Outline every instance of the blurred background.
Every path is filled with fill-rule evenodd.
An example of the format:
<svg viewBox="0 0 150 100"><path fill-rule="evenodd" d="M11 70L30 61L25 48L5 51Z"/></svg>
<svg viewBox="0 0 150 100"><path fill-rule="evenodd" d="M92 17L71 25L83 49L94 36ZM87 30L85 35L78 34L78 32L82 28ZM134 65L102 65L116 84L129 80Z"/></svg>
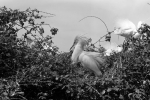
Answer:
<svg viewBox="0 0 150 100"><path fill-rule="evenodd" d="M57 15L49 18L41 19L52 26L50 27L55 27L59 29L58 33L53 39L54 45L59 47L59 50L62 51L67 52L73 43L75 36L85 34L85 36L92 38L92 43L96 42L99 38L108 33L107 32L105 25L99 20L95 18L86 18L80 22L78 21L87 16L96 16L102 19L106 24L109 30L109 31L113 31L115 26L118 19L122 19L123 18L128 19L134 23L137 26L138 21L143 21L150 25L150 4L149 6L150 1L148 0L0 0L0 5L1 7L5 6L8 8L14 9L25 10L30 7L31 9L35 9L35 8L41 11L47 12ZM119 37L116 35L112 34L111 43L109 42L101 42L101 45L107 49L113 48L120 44L122 44L124 39L123 37ZM49 27L45 26L45 34L43 35L51 35ZM96 46L100 45L99 44L98 42Z"/></svg>

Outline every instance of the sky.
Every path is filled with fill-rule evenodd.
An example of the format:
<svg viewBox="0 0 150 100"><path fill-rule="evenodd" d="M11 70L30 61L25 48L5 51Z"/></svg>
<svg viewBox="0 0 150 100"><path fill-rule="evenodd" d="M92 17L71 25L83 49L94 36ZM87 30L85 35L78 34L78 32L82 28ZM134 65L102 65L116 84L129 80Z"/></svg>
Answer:
<svg viewBox="0 0 150 100"><path fill-rule="evenodd" d="M58 46L60 51L68 52L73 43L75 36L79 35L83 35L92 38L92 43L94 43L101 37L106 34L107 34L107 31L105 25L98 19L89 17L80 22L78 21L87 16L95 16L100 18L105 22L107 26L109 31L113 31L116 24L116 21L123 18L128 19L133 22L136 26L139 21L143 21L150 25L150 5L146 4L150 2L149 0L0 0L0 7L6 6L8 8L16 9L25 10L30 7L31 9L35 9L35 8L41 11L48 12L56 15L56 16L44 19L43 20L47 23L51 25L51 27L55 27L59 29L57 35L53 36L54 38L53 39L54 45ZM100 45L101 45L107 49L116 47L118 45L123 43L124 38L116 35L112 34L111 43L107 42L101 42ZM45 35L50 35L49 28L50 27L45 27ZM97 46L99 45L98 43Z"/></svg>

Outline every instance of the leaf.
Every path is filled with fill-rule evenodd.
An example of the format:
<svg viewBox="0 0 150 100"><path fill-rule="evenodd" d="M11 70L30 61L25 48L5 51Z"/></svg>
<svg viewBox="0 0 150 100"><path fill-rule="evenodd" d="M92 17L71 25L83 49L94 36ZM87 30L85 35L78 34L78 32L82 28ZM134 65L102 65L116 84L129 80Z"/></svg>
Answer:
<svg viewBox="0 0 150 100"><path fill-rule="evenodd" d="M41 22L41 24L44 24L44 22Z"/></svg>
<svg viewBox="0 0 150 100"><path fill-rule="evenodd" d="M70 93L70 91L68 90L66 90L66 93Z"/></svg>
<svg viewBox="0 0 150 100"><path fill-rule="evenodd" d="M24 38L27 38L27 34L25 32Z"/></svg>
<svg viewBox="0 0 150 100"><path fill-rule="evenodd" d="M112 91L112 88L108 88L107 91L108 92Z"/></svg>
<svg viewBox="0 0 150 100"><path fill-rule="evenodd" d="M8 93L7 92L3 92L4 97L5 96L8 96Z"/></svg>
<svg viewBox="0 0 150 100"><path fill-rule="evenodd" d="M34 19L30 18L28 22L30 22L28 23L34 25Z"/></svg>
<svg viewBox="0 0 150 100"><path fill-rule="evenodd" d="M106 93L104 89L101 93L102 95Z"/></svg>
<svg viewBox="0 0 150 100"><path fill-rule="evenodd" d="M30 44L34 41L29 37L25 38L27 39L27 43Z"/></svg>
<svg viewBox="0 0 150 100"><path fill-rule="evenodd" d="M44 31L43 27L39 27L39 32L42 37L44 32Z"/></svg>
<svg viewBox="0 0 150 100"><path fill-rule="evenodd" d="M24 25L23 21L20 21L21 26L23 27Z"/></svg>
<svg viewBox="0 0 150 100"><path fill-rule="evenodd" d="M52 34L53 35L57 34L58 29L57 28L53 28L50 30Z"/></svg>
<svg viewBox="0 0 150 100"><path fill-rule="evenodd" d="M137 93L140 93L139 89L135 89L136 94Z"/></svg>
<svg viewBox="0 0 150 100"><path fill-rule="evenodd" d="M114 87L113 90L118 91L119 89L120 88Z"/></svg>
<svg viewBox="0 0 150 100"><path fill-rule="evenodd" d="M120 93L119 99L124 100L123 94L122 96Z"/></svg>

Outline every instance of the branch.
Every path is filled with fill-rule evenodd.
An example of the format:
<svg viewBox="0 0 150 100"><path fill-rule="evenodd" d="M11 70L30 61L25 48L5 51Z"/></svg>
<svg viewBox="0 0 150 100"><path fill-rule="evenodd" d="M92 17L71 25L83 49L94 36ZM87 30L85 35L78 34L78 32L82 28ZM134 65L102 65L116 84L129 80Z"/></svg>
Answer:
<svg viewBox="0 0 150 100"><path fill-rule="evenodd" d="M29 28L27 27L31 28L28 26L34 26L32 25L28 25L23 27L17 23L16 24L22 28L18 29L20 30L24 28ZM39 26L43 25L47 25L51 28L50 24L35 24L36 26L39 25Z"/></svg>
<svg viewBox="0 0 150 100"><path fill-rule="evenodd" d="M103 37L107 36L107 35L112 33L113 31L112 32L108 32L106 35L102 36L99 40L94 43L95 44L98 42L102 42L100 41Z"/></svg>
<svg viewBox="0 0 150 100"><path fill-rule="evenodd" d="M48 12L38 11L40 12L52 15L56 16L54 15L56 14L46 13Z"/></svg>
<svg viewBox="0 0 150 100"><path fill-rule="evenodd" d="M107 34L103 36L99 39L99 40L94 43L95 45L98 41L99 43L101 39L107 35Z"/></svg>
<svg viewBox="0 0 150 100"><path fill-rule="evenodd" d="M101 20L104 24L107 30L107 32L109 32L107 26L103 20L98 17L94 16L89 16L82 18L79 22L88 17L93 17Z"/></svg>
<svg viewBox="0 0 150 100"><path fill-rule="evenodd" d="M101 98L103 96L98 92L99 91L87 83L84 83L93 89L98 95L100 95Z"/></svg>

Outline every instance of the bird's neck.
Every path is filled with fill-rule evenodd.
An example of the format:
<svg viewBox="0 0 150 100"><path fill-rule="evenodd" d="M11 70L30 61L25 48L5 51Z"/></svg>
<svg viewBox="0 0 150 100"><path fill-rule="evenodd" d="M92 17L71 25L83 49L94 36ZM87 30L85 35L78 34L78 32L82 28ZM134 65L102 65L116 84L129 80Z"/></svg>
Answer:
<svg viewBox="0 0 150 100"><path fill-rule="evenodd" d="M76 45L71 58L74 63L77 63L78 61L78 59L83 50L83 46L79 44Z"/></svg>

